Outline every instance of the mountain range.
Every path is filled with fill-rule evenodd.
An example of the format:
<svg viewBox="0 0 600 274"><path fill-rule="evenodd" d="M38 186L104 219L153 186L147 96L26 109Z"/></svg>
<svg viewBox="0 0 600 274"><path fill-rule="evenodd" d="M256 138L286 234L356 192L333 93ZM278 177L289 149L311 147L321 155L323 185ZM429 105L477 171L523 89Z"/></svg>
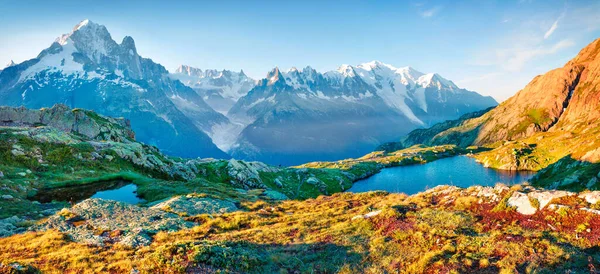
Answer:
<svg viewBox="0 0 600 274"><path fill-rule="evenodd" d="M203 70L185 65L181 65L176 69L175 73L171 74L172 78L179 80L186 85L192 88L215 110L225 115L229 110L239 99L247 94L255 85L256 81L246 75L243 71L237 72L226 70L217 70L213 69Z"/></svg>
<svg viewBox="0 0 600 274"><path fill-rule="evenodd" d="M395 139L413 129L427 126L496 105L495 100L461 88L436 73L424 74L410 67L398 68L376 61L355 66L343 65L336 70L321 73L309 67L300 70L293 68L284 72L276 67L263 79L257 81L240 72L225 70L203 70L183 65L171 73L161 65L139 55L133 39L127 35L119 45L104 26L84 20L69 33L61 36L37 57L18 64L11 63L0 72L0 105L40 108L62 103L74 108L86 108L108 116L124 117L130 120L139 140L158 147L169 154L186 157L238 158L264 161L268 163L290 165L317 160L333 160L365 154L381 143Z"/></svg>
<svg viewBox="0 0 600 274"><path fill-rule="evenodd" d="M416 128L427 126L440 121L457 118L463 114L497 105L494 99L460 88L452 82L435 73L425 74L410 67L398 68L376 61L355 66L343 65L336 70L320 73L309 66L301 70L294 68L284 72L278 68L274 69L230 109L227 116L244 127L230 152L233 157L258 160L270 163L297 164L308 161L341 159L365 154L381 143L398 137Z"/></svg>

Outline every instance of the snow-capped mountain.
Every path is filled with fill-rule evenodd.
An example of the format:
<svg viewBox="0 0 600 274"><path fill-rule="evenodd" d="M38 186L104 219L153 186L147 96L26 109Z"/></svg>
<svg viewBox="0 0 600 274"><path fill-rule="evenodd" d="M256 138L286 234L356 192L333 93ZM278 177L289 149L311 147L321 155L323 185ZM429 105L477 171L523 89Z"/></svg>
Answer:
<svg viewBox="0 0 600 274"><path fill-rule="evenodd" d="M6 63L5 68L7 68L15 65L14 61L12 60L7 64Z"/></svg>
<svg viewBox="0 0 600 274"><path fill-rule="evenodd" d="M57 103L63 103L73 107L90 109L107 116L121 116L130 119L138 140L155 145L174 155L192 157L229 157L215 146L205 132L210 132L214 126L230 123L226 117L214 111L195 91L176 80L171 79L167 70L159 64L138 55L134 40L127 35L120 44L114 41L106 28L88 20L84 20L75 26L72 31L59 37L35 58L6 68L0 72L0 105L21 106L32 108L49 107Z"/></svg>
<svg viewBox="0 0 600 274"><path fill-rule="evenodd" d="M226 114L233 105L250 90L255 86L256 81L244 74L243 69L239 72L235 72L227 70L203 70L185 65L180 65L171 77L179 80L186 85L192 88L214 109L222 114Z"/></svg>
<svg viewBox="0 0 600 274"><path fill-rule="evenodd" d="M283 72L276 68L269 72L266 78L258 81L256 87L238 101L227 114L230 119L246 125L230 152L234 157L259 160L271 163L295 164L307 161L337 159L359 155L372 150L379 143L396 138L418 127L424 127L440 121L457 118L463 114L497 105L495 100L458 87L452 82L435 73L425 74L408 67L398 68L376 61L355 66L343 65L334 71L320 73L309 67L299 70L295 68Z"/></svg>

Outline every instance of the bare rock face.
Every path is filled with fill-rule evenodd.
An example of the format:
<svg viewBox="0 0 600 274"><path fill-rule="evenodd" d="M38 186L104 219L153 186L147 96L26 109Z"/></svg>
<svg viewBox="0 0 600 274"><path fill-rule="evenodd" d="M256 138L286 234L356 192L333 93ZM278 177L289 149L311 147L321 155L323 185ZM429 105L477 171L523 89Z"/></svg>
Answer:
<svg viewBox="0 0 600 274"><path fill-rule="evenodd" d="M593 192L588 192L582 193L577 197L584 199L589 203L591 204L595 204L599 202L600 200L600 191L591 191Z"/></svg>
<svg viewBox="0 0 600 274"><path fill-rule="evenodd" d="M572 97L568 103L565 110L558 123L555 129L573 130L579 127L591 124L597 124L600 117L600 110L598 107L600 103L600 38L581 50L577 56L566 65L580 66L582 69L575 87L573 87Z"/></svg>
<svg viewBox="0 0 600 274"><path fill-rule="evenodd" d="M259 172L263 171L266 172L275 172L279 170L278 168L270 166L260 162L247 162L230 159L227 166L228 174L235 180L234 184L241 184L242 187L247 188L266 188L261 179Z"/></svg>
<svg viewBox="0 0 600 274"><path fill-rule="evenodd" d="M600 83L600 38L580 51L578 55L563 67L552 70L543 75L537 76L524 88L515 95L483 115L471 118L467 117L451 122L445 122L452 127L435 126L427 130L416 131L410 134L403 142L406 147L417 143L432 144L485 145L504 140L516 140L528 137L540 132L559 130L573 130L582 125L596 124L600 115L600 110L597 106L600 102L600 88L596 86Z"/></svg>
<svg viewBox="0 0 600 274"><path fill-rule="evenodd" d="M537 208L532 205L530 200L527 194L519 192L514 192L512 196L508 199L507 203L510 207L511 206L515 207L516 211L524 215L531 215L537 212Z"/></svg>
<svg viewBox="0 0 600 274"><path fill-rule="evenodd" d="M531 215L535 214L538 210L542 210L554 200L562 197L575 195L576 194L571 192L565 191L543 191L532 189L527 189L532 192L527 193L521 192L514 192L511 197L507 201L507 205L514 207L516 211L524 215Z"/></svg>
<svg viewBox="0 0 600 274"><path fill-rule="evenodd" d="M33 109L29 109L22 107L17 108L9 107L0 107L0 126L10 126L27 127L48 126L70 133L77 133L94 140L103 141L127 142L135 138L135 133L131 130L129 121L122 118L112 118L99 115L93 112L80 109L73 109L61 104L57 104L51 108Z"/></svg>

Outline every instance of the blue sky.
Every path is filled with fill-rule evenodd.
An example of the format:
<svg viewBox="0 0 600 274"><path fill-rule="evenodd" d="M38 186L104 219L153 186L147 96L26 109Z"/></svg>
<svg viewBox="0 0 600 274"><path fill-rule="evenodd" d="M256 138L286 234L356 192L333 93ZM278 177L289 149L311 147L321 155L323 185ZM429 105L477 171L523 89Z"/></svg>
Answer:
<svg viewBox="0 0 600 274"><path fill-rule="evenodd" d="M8 63L11 59L20 62L34 57L62 33L67 33L80 21L87 18L97 23L105 25L118 43L126 35L133 36L140 55L153 59L173 71L180 63L202 68L244 70L250 77L261 78L276 65L282 68L311 66L320 71L336 69L341 64L356 64L376 60L399 67L410 66L423 72L436 72L466 88L504 100L526 85L534 76L563 65L583 47L600 36L600 1L529 0L501 1L386 1L368 0L326 1L170 1L59 1L16 1L0 0L0 64Z"/></svg>

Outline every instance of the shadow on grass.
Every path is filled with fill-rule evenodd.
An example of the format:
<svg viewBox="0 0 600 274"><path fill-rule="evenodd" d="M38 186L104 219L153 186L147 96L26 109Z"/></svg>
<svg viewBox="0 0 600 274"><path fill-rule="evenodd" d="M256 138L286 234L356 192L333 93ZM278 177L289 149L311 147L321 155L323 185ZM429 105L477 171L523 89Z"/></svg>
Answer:
<svg viewBox="0 0 600 274"><path fill-rule="evenodd" d="M574 191L591 190L595 190L599 189L600 183L600 163L596 161L596 163L574 159L571 155L567 155L556 162L537 172L535 176L531 180L532 185L543 188L552 189L558 189Z"/></svg>
<svg viewBox="0 0 600 274"><path fill-rule="evenodd" d="M191 243L175 245L162 251L157 257L161 261L169 262L178 260L183 252L189 261L185 268L185 272L192 273L238 272L243 273L274 273L283 271L287 273L336 273L344 268L357 272L361 272L362 267L361 263L363 258L360 254L350 251L348 247L330 243L292 244L260 244L256 243L227 241L223 242L202 241Z"/></svg>

